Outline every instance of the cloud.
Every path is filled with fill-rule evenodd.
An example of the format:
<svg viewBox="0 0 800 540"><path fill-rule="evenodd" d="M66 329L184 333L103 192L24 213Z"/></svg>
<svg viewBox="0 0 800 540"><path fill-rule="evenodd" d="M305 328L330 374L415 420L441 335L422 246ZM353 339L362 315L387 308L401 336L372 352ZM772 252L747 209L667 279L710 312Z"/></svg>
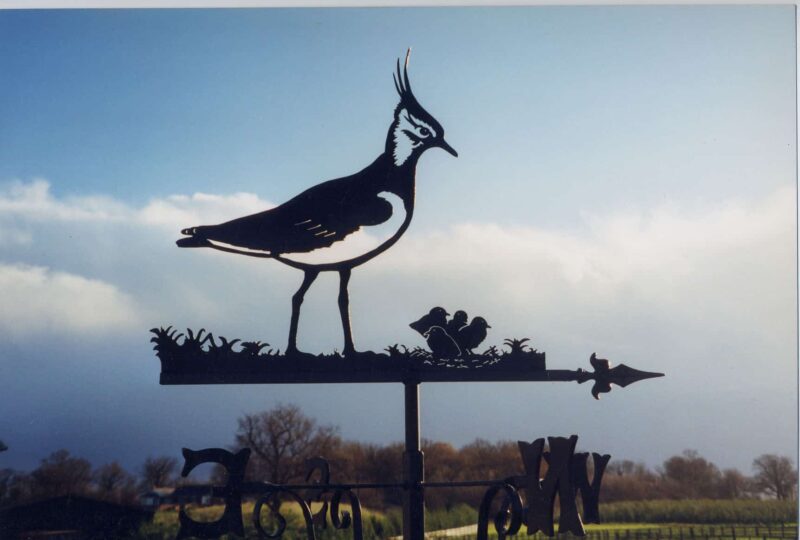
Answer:
<svg viewBox="0 0 800 540"><path fill-rule="evenodd" d="M775 448L791 448L797 424L788 408L796 401L796 288L795 189L790 185L763 196L741 199L726 197L700 203L675 202L624 212L577 212L571 227L560 227L469 222L427 232L416 222L398 245L354 272L350 286L353 327L358 348L380 350L390 344L425 345L407 325L436 304L486 317L492 327L486 344L501 345L505 337L530 337L532 346L546 351L549 369L587 368L590 352L644 370L666 372L665 379L640 383L587 409L576 399L590 399L585 388L476 386L466 419L497 409L502 401L516 410L533 411L544 404L562 412L557 420L574 432L606 441L605 423L621 417L635 433L658 421L662 436L658 447L626 447L627 455L668 456L691 438L699 451L729 460L717 439L705 437L709 433L750 433L747 439L727 438L742 456L756 455L758 441L771 440ZM34 231L34 242L3 249L0 278L0 342L24 341L26 351L46 359L48 377L59 379L73 374L57 364L47 346L74 355L73 368L104 353L88 338L118 332L137 347L129 371L139 377L119 405L139 411L142 393L150 390L159 367L149 348L147 329L158 325L199 328L230 338L259 339L282 349L288 333L291 295L302 280L301 273L276 263L205 250L178 250L173 244L179 227L218 221L265 209L269 204L253 194L169 196L138 207L114 201L117 217L98 207L96 198L53 196L48 185L39 181L0 188L0 230ZM337 276L325 272L308 292L300 321L299 346L310 353L341 349ZM430 394L431 410L450 411L460 387L441 385ZM241 410L264 406L262 401L238 390L225 398ZM468 421L447 423L440 436L461 441L470 428ZM493 423L490 437L506 437L520 429L509 421ZM109 365L109 373L127 365L124 359ZM91 379L93 388L105 387L106 379Z"/></svg>
<svg viewBox="0 0 800 540"><path fill-rule="evenodd" d="M142 223L150 225L167 225L175 227L184 227L202 223L218 223L242 216L266 210L275 205L260 198L256 195L248 193L236 193L226 196L198 193L189 196L185 195L172 195L164 199L155 199L151 201L143 208L135 213L135 219Z"/></svg>
<svg viewBox="0 0 800 540"><path fill-rule="evenodd" d="M103 196L92 196L68 197L63 200L58 200L50 193L50 183L42 179L36 179L27 183L16 180L6 183L0 190L0 214L9 217L23 218L38 221L95 221L122 220L129 216L130 211L127 206L109 197Z"/></svg>
<svg viewBox="0 0 800 540"><path fill-rule="evenodd" d="M671 202L650 209L610 214L583 212L573 228L506 226L489 223L461 223L444 230L417 232L414 226L396 246L355 273L352 283L355 319L389 304L395 308L380 318L362 317L362 335L379 345L388 340L403 339L408 317L436 302L452 309L480 310L498 330L504 323L510 332L564 333L568 327L590 339L625 331L618 321L670 320L686 333L712 329L729 335L771 337L776 344L792 334L795 248L795 190L787 186L759 199L728 199L689 206ZM262 329L262 320L283 321L296 279L296 272L258 261L204 250L175 250L173 242L176 230L187 225L217 222L270 208L271 203L249 193L175 195L151 201L137 208L103 197L54 197L46 180L15 182L0 190L0 208L17 217L8 224L24 234L26 224L38 220L37 236L47 257L36 263L96 277L127 291L150 309L179 325L188 316L212 326L222 312L228 320L240 319L242 325ZM312 324L317 335L325 334L323 347L339 345L339 329L324 322L337 313L316 313L316 305L327 310L332 282L315 284L300 324ZM54 239L79 226L86 241L62 249ZM139 253L135 270L129 266L129 253ZM282 339L279 326L270 330L269 339ZM272 304L268 309L255 305L256 298ZM260 314L252 323L247 315L252 308ZM29 251L19 250L17 258L27 261ZM100 207L106 199L114 213ZM198 256L203 256L202 266L191 263ZM360 298L370 299L359 309ZM164 237L164 228L174 233Z"/></svg>
<svg viewBox="0 0 800 540"><path fill-rule="evenodd" d="M119 331L141 324L140 310L133 298L106 282L89 279L69 273L54 271L44 267L19 264L0 264L0 332L13 337L31 336L43 333L91 335L98 332Z"/></svg>
<svg viewBox="0 0 800 540"><path fill-rule="evenodd" d="M394 259L383 261L384 269L393 268L408 272L438 272L449 268L451 277L461 275L461 270L472 269L467 273L480 273L489 282L505 282L510 279L535 283L538 275L552 276L571 287L585 287L604 290L662 279L673 279L703 271L718 258L737 254L746 258L750 252L763 250L771 241L778 240L789 252L793 246L795 213L795 193L793 187L784 187L761 200L748 202L728 200L690 211L669 203L651 210L609 215L583 213L583 227L576 231L530 227L511 227L488 223L460 223L447 230L409 236L393 249Z"/></svg>
<svg viewBox="0 0 800 540"><path fill-rule="evenodd" d="M32 243L33 238L32 234L28 231L19 228L13 227L0 227L0 247L19 245L28 245Z"/></svg>
<svg viewBox="0 0 800 540"><path fill-rule="evenodd" d="M14 180L0 185L0 213L5 219L14 218L22 221L45 222L132 222L147 225L187 226L200 221L211 223L227 220L244 214L257 212L270 208L274 205L250 193L236 193L224 196L201 193L190 195L172 195L162 199L154 199L142 208L135 208L113 198L101 195L71 196L60 199L53 196L50 183L43 179L35 179L29 182Z"/></svg>
<svg viewBox="0 0 800 540"><path fill-rule="evenodd" d="M795 330L795 189L789 185L760 199L747 201L731 199L688 208L672 203L648 210L621 214L584 214L581 226L568 229L474 223L459 224L443 231L407 235L389 253L366 266L376 304L392 305L392 296L405 295L404 301L427 298L450 309L480 309L494 327L513 332L535 332L563 343L565 339L610 340L614 345L644 343L637 332L653 335L670 330L674 342L698 350L709 343L746 346L791 355Z"/></svg>

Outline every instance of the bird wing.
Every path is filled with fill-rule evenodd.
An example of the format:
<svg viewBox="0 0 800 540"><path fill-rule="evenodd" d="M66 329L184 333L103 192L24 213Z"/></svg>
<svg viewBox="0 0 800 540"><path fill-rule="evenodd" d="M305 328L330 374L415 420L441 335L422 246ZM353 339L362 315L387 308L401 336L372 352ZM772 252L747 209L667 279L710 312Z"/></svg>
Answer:
<svg viewBox="0 0 800 540"><path fill-rule="evenodd" d="M232 220L218 225L197 227L192 229L194 236L243 248L268 251L274 254L293 253L303 253L330 246L365 226L381 224L392 217L392 205L354 176L322 183L309 189L276 208Z"/></svg>

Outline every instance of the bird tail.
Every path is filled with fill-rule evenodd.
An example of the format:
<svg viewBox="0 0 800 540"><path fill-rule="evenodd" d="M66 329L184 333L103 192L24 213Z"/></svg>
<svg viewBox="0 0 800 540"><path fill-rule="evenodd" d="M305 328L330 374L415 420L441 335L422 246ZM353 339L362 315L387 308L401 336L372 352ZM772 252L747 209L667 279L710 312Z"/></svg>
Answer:
<svg viewBox="0 0 800 540"><path fill-rule="evenodd" d="M203 226L199 227L193 227L181 230L181 234L187 235L186 237L178 239L176 243L178 247L186 248L201 247L211 247L211 244L202 232Z"/></svg>
<svg viewBox="0 0 800 540"><path fill-rule="evenodd" d="M424 320L418 320L408 325L415 331L424 336L429 329L430 329L430 325L425 325Z"/></svg>

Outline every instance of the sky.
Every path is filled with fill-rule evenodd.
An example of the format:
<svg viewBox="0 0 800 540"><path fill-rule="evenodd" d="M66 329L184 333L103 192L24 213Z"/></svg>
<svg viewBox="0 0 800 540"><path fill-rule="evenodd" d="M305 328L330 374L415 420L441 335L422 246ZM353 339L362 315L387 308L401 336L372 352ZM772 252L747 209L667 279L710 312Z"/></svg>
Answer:
<svg viewBox="0 0 800 540"><path fill-rule="evenodd" d="M354 271L349 291L356 346L377 351L395 343L425 345L407 325L436 305L485 317L492 326L486 345L528 336L552 369L587 369L590 354L665 375L592 399L588 386L571 383L451 383L422 385L422 437L463 445L475 439L528 440L550 435L579 435L579 448L656 465L688 448L721 466L747 471L760 453L797 456L797 313L795 19L794 6L724 6L0 11L0 437L8 446L0 466L27 470L61 447L98 465L115 459L135 471L148 455L178 455L181 449L232 445L237 417L292 402L323 424L338 425L342 437L383 444L403 438L403 392L399 384L343 385L162 386L148 329L169 324L285 346L292 294L303 278L299 272L270 261L174 247L180 228L247 215L281 203L316 183L357 172L381 154L397 98L391 78L395 61L412 47L409 75L417 99L442 124L459 158L431 149L418 163L416 216L397 246ZM300 347L313 353L342 349L334 275L323 275L308 293L300 324Z"/></svg>

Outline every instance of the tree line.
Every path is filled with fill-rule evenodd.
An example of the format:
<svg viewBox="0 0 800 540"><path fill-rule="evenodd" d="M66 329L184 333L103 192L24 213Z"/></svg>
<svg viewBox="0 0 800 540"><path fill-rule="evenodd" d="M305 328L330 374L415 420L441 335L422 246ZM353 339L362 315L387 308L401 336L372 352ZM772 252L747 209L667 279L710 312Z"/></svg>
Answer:
<svg viewBox="0 0 800 540"><path fill-rule="evenodd" d="M174 486L177 481L178 460L169 456L147 457L135 475L129 472L115 461L93 468L89 460L71 455L66 449L60 449L42 459L39 466L31 472L18 471L8 468L0 469L0 507L7 506L24 502L65 495L82 495L123 504L138 504L140 494L158 486Z"/></svg>
<svg viewBox="0 0 800 540"><path fill-rule="evenodd" d="M306 482L306 459L324 456L330 464L331 482L390 483L402 481L403 445L399 443L381 445L341 439L338 427L320 424L295 405L279 405L272 410L240 416L230 451L248 446L252 451L247 470L248 479L285 484ZM750 476L735 469L721 469L692 450L686 450L680 455L670 457L655 469L631 460L611 461L602 480L601 500L605 502L664 499L737 499L770 497L782 500L796 499L797 473L790 458L766 453L754 459ZM135 503L140 494L153 488L190 483L196 480L178 478L179 462L170 456L148 457L134 475L114 461L94 469L87 460L60 449L43 460L37 469L27 473L6 469L0 470L0 507L30 499L69 494L84 494L122 503ZM522 473L517 443L513 441L490 442L479 438L459 448L445 442L422 440L427 481L442 482L483 479L496 480ZM426 505L432 509L449 509L461 504L477 506L485 488L442 489L426 490ZM365 506L380 509L402 504L402 490L361 490L359 496ZM218 467L210 476L217 485L225 484L224 470Z"/></svg>

